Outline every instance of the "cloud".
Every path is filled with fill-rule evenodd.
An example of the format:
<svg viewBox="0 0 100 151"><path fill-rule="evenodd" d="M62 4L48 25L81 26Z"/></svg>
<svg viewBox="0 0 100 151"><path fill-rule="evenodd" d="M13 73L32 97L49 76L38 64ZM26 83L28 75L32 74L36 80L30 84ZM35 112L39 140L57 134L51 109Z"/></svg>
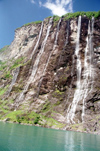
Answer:
<svg viewBox="0 0 100 151"><path fill-rule="evenodd" d="M34 0L30 0L32 4L35 4L35 1Z"/></svg>
<svg viewBox="0 0 100 151"><path fill-rule="evenodd" d="M42 2L40 0L39 2L39 6L41 7L42 6Z"/></svg>
<svg viewBox="0 0 100 151"><path fill-rule="evenodd" d="M50 10L51 10L52 14L55 15L61 16L69 12L73 12L73 4L72 0L53 0L53 3L52 0L47 0L43 5L41 1L39 1L39 3L40 5Z"/></svg>

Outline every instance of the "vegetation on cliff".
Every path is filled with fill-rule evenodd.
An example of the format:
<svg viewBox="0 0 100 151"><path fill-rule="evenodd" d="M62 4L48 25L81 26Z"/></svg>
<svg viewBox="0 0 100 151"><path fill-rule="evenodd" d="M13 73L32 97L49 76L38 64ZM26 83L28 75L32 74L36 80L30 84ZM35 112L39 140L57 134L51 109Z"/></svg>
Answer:
<svg viewBox="0 0 100 151"><path fill-rule="evenodd" d="M92 17L97 18L100 16L100 11L96 12L78 12L72 13L68 13L62 16L63 17L65 18L63 19L77 18L75 17L82 16L86 16L91 19Z"/></svg>
<svg viewBox="0 0 100 151"><path fill-rule="evenodd" d="M64 19L65 20L78 17L79 16L86 16L91 19L92 17L97 18L100 16L100 11L96 12L95 11L91 12L93 11L90 12L86 12L82 11L82 12L68 13L62 16ZM30 25L34 24L38 24L42 22L43 21L35 21L33 22L27 23L23 25L22 26L17 28L18 29L22 28L21 27ZM53 17L53 21L55 22L54 26L55 26L60 18L59 16L55 15ZM46 18L50 18L53 16L50 16Z"/></svg>
<svg viewBox="0 0 100 151"><path fill-rule="evenodd" d="M31 22L23 25L23 26L27 26L33 24L38 24L42 22L43 21L34 21L36 22Z"/></svg>
<svg viewBox="0 0 100 151"><path fill-rule="evenodd" d="M4 47L0 49L0 52L2 52L8 49L9 45L8 45L4 46Z"/></svg>
<svg viewBox="0 0 100 151"><path fill-rule="evenodd" d="M16 30L19 29L24 26L24 27L29 25L38 24L42 22L43 21L35 21L33 22L27 23L23 25L22 26L17 28Z"/></svg>

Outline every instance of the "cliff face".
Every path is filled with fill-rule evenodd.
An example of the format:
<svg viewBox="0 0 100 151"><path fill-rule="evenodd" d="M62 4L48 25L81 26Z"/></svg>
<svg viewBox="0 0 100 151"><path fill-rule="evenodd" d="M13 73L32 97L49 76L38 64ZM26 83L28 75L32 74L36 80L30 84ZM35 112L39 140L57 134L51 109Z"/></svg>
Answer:
<svg viewBox="0 0 100 151"><path fill-rule="evenodd" d="M41 125L41 126L71 130L80 131L93 132L100 133L100 66L100 18L94 19L95 18L90 19L81 16L76 18L67 20L66 21L64 17L55 22L54 18L46 18L42 23L25 26L20 28L15 31L15 39L6 51L0 53L0 79L0 118L3 120Z"/></svg>

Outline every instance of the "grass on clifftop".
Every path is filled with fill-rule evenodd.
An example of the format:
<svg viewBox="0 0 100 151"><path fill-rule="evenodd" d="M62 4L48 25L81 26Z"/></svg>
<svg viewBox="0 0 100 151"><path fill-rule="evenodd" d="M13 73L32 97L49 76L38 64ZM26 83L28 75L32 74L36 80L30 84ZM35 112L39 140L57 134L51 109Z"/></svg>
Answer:
<svg viewBox="0 0 100 151"><path fill-rule="evenodd" d="M23 25L23 26L27 26L33 24L38 24L42 22L43 21L36 21L34 22L28 23Z"/></svg>
<svg viewBox="0 0 100 151"><path fill-rule="evenodd" d="M81 11L83 12L68 13L62 16L64 19L65 20L78 17L79 16L87 16L90 20L92 17L97 18L100 16L100 11L96 12L95 11L91 12L93 11L89 12L85 12ZM36 22L31 22L23 25L23 26L21 27L30 25L34 24L38 24L42 22L43 21L34 21ZM56 15L53 16L53 20L54 22L57 22L60 18L60 17ZM52 16L50 16L46 18L51 18ZM16 29L18 29L22 28L20 27L18 28ZM57 23L55 23L55 24L56 24Z"/></svg>
<svg viewBox="0 0 100 151"><path fill-rule="evenodd" d="M100 16L100 11L96 12L78 12L72 13L68 13L62 16L63 18L64 16L64 20L72 18L75 18L79 16L86 16L91 19L92 17L97 18Z"/></svg>
<svg viewBox="0 0 100 151"><path fill-rule="evenodd" d="M17 28L18 29L22 28L21 27L30 25L34 24L38 24L42 22L43 21L37 21L33 22L27 23L23 25L22 26Z"/></svg>

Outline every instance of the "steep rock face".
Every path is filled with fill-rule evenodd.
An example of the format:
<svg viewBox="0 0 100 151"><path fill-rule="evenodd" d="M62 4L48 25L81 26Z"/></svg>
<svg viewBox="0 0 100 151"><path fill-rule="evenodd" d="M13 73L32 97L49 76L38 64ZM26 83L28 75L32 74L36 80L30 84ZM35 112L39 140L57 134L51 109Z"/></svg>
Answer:
<svg viewBox="0 0 100 151"><path fill-rule="evenodd" d="M24 26L19 29L15 31L15 39L6 51L0 54L1 65L0 70L0 79L1 77L0 86L0 111L2 120L9 118L9 120L25 123L38 124L42 126L55 128L59 128L71 130L80 131L93 132L100 133L100 79L99 81L100 73L100 18L96 19L89 19L86 17L81 17L79 26L79 17L67 20L62 18L55 22L53 18L48 18L43 21L43 23L35 24L27 26ZM77 30L80 26L80 31Z"/></svg>

